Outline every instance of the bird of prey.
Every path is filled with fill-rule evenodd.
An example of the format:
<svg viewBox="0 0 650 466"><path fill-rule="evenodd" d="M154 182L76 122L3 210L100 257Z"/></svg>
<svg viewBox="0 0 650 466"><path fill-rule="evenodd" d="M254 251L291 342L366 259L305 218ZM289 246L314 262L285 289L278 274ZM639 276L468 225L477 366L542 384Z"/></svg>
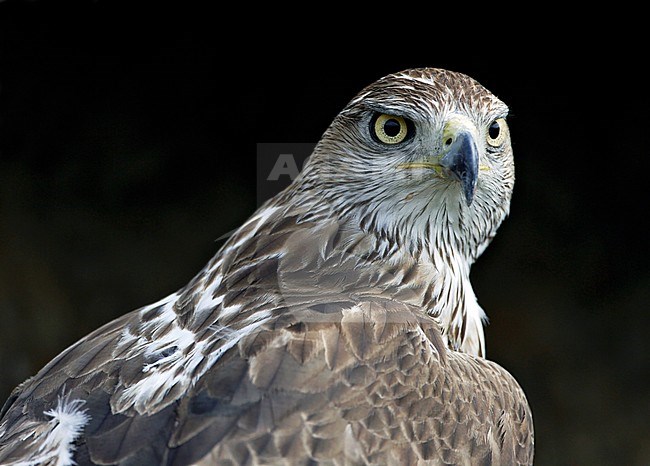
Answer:
<svg viewBox="0 0 650 466"><path fill-rule="evenodd" d="M440 69L422 68L391 74L364 88L334 119L293 184L260 207L185 287L157 302L117 318L69 347L13 392L0 413L0 465L311 465L532 464L534 439L531 411L521 387L507 371L485 358L484 317L469 280L470 267L487 246L508 213L514 181L514 165L505 104L469 76Z"/></svg>

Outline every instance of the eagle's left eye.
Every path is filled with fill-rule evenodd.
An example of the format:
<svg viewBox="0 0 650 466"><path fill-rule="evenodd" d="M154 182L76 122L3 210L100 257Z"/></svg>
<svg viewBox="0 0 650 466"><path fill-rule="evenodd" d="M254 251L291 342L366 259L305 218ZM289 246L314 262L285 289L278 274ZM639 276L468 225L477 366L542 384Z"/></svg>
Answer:
<svg viewBox="0 0 650 466"><path fill-rule="evenodd" d="M504 118L497 118L490 124L487 130L487 134L486 139L490 146L497 147L501 145L505 140L508 130L506 122Z"/></svg>
<svg viewBox="0 0 650 466"><path fill-rule="evenodd" d="M378 114L373 120L371 124L371 130L376 139L383 143L392 145L397 144L405 140L411 131L411 126L410 121L400 116L385 114Z"/></svg>

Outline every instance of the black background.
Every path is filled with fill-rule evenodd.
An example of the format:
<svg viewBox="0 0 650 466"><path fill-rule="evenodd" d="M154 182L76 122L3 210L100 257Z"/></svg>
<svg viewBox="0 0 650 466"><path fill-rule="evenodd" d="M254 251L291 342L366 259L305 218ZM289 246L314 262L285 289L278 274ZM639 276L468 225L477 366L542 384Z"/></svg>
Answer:
<svg viewBox="0 0 650 466"><path fill-rule="evenodd" d="M513 49L520 39L499 38L464 46L454 40L398 41L397 53L387 48L396 36L378 42L381 26L362 23L344 25L355 30L342 43L306 44L302 33L277 26L266 31L242 24L227 34L204 11L166 21L144 13L135 18L130 10L108 9L102 2L80 2L65 12L38 3L0 2L0 398L71 343L110 319L171 293L186 283L219 248L217 238L241 224L256 208L256 144L262 142L316 142L333 117L363 86L388 73L415 66L437 66L463 72L478 80L508 104L518 174L510 217L471 273L475 290L491 321L486 331L488 356L509 369L521 383L532 406L536 428L536 464L650 464L650 404L648 346L650 278L647 241L649 101L645 71L621 54L587 50L583 44ZM245 37L259 37L247 45Z"/></svg>

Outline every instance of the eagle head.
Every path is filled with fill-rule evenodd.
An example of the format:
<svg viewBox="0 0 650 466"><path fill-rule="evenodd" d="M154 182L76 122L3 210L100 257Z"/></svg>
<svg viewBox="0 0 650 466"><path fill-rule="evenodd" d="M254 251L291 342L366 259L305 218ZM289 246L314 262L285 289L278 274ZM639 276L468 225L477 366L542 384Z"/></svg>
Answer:
<svg viewBox="0 0 650 466"><path fill-rule="evenodd" d="M472 78L460 73L431 68L408 70L384 77L362 90L332 122L305 166L300 181L316 189L324 201L336 206L336 210L351 217L364 228L415 248L432 248L443 244L460 252L471 262L482 253L508 212L514 181L514 166L509 130L506 122L507 106Z"/></svg>

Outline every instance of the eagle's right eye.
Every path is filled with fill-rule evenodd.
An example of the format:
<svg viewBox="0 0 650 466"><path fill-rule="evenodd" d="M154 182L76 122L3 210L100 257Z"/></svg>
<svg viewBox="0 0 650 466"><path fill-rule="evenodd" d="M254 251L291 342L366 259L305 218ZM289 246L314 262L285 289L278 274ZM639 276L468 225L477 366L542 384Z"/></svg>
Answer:
<svg viewBox="0 0 650 466"><path fill-rule="evenodd" d="M371 132L378 141L385 144L393 145L404 141L409 136L412 131L412 125L410 121L400 116L385 114L382 113L375 116L371 123Z"/></svg>

